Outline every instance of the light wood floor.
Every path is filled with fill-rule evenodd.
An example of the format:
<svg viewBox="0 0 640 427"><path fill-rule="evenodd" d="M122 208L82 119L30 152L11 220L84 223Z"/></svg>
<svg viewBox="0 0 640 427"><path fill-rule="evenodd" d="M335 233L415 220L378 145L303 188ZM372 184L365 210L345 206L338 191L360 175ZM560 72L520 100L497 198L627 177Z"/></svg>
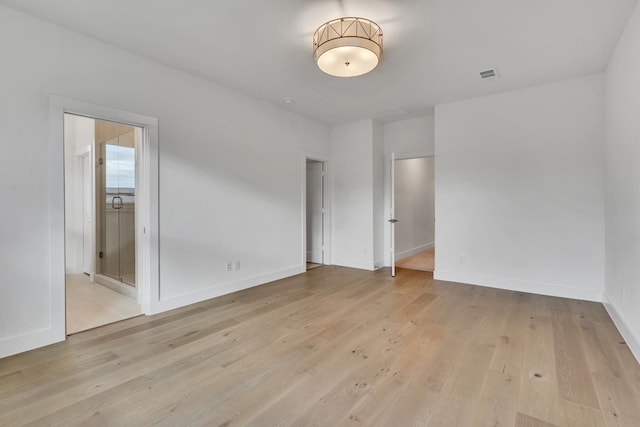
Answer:
<svg viewBox="0 0 640 427"><path fill-rule="evenodd" d="M404 258L400 260L396 261L396 267L416 270L427 271L431 272L434 271L435 248L431 248L426 250L408 257Z"/></svg>
<svg viewBox="0 0 640 427"><path fill-rule="evenodd" d="M86 274L72 274L66 276L66 315L67 333L71 334L130 318L141 314L141 310L137 302L90 280Z"/></svg>
<svg viewBox="0 0 640 427"><path fill-rule="evenodd" d="M65 342L0 360L0 425L101 425L321 426L636 426L640 425L640 367L600 304L526 294L432 280L432 273L401 269L393 280L385 270L371 272L324 265L301 275L151 317L140 317L74 335Z"/></svg>
<svg viewBox="0 0 640 427"><path fill-rule="evenodd" d="M306 270L308 271L315 268L321 267L324 264L322 264L307 262L306 265Z"/></svg>

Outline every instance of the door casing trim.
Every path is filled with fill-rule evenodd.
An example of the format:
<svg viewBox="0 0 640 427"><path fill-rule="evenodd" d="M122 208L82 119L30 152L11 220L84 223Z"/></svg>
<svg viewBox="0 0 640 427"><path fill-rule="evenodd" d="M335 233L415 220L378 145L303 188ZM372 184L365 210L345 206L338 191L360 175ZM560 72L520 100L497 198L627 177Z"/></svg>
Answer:
<svg viewBox="0 0 640 427"><path fill-rule="evenodd" d="M140 281L139 288L141 308L144 314L152 314L158 311L159 293L159 202L158 118L51 94L49 100L49 172L50 248L50 273L49 277L51 342L44 345L66 339L65 275L64 170L64 114L69 113L96 119L118 122L143 128L140 162L141 173L138 208L141 213L139 218L137 235L140 248L138 252L141 256L137 263L139 267Z"/></svg>

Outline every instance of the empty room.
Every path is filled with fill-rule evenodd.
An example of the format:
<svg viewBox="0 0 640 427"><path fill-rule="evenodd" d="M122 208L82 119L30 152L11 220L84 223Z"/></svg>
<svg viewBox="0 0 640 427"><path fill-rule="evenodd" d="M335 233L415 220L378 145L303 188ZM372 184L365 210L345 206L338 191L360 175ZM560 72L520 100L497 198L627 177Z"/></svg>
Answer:
<svg viewBox="0 0 640 427"><path fill-rule="evenodd" d="M640 426L640 6L637 0L560 0L523 3L505 0L178 1L0 0L0 115L0 177L4 203L0 213L0 426L42 425L287 426Z"/></svg>

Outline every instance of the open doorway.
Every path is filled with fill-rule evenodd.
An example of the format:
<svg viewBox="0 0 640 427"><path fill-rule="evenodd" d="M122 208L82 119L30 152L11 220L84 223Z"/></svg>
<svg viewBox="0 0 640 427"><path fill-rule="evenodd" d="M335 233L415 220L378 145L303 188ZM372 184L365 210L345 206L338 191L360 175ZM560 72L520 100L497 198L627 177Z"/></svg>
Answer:
<svg viewBox="0 0 640 427"><path fill-rule="evenodd" d="M434 243L435 237L434 156L395 160L394 199L394 211L395 217L398 221L395 225L395 239L394 243L396 267L424 271L434 271L435 248Z"/></svg>
<svg viewBox="0 0 640 427"><path fill-rule="evenodd" d="M307 271L320 266L324 264L325 248L324 236L325 232L325 166L324 162L310 159L306 159L306 257L306 267Z"/></svg>
<svg viewBox="0 0 640 427"><path fill-rule="evenodd" d="M129 318L142 314L137 276L138 250L136 227L137 222L136 197L140 179L139 162L142 145L143 128L74 114L64 113L65 188L65 280L66 332L71 334Z"/></svg>

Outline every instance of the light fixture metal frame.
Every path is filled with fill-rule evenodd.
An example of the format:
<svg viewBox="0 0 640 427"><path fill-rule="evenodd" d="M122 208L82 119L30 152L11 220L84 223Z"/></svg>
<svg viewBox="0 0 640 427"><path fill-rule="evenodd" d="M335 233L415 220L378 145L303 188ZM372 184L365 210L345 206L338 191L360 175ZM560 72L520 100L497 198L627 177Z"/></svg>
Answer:
<svg viewBox="0 0 640 427"><path fill-rule="evenodd" d="M352 46L367 49L374 53L378 59L378 63L382 59L383 45L383 32L379 25L369 19L357 17L343 17L328 21L323 24L314 32L313 41L314 60L316 64L320 56L334 48L342 46Z"/></svg>

